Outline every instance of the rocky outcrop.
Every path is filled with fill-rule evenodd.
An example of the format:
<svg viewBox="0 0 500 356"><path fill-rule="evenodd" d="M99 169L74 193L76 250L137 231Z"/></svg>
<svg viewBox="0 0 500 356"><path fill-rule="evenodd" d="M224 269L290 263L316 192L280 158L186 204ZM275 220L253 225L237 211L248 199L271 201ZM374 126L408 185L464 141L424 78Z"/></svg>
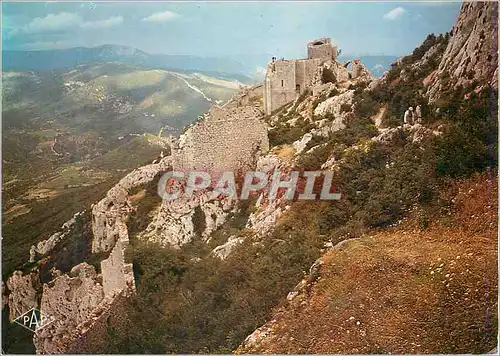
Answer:
<svg viewBox="0 0 500 356"><path fill-rule="evenodd" d="M8 297L8 302L10 313L9 317L12 322L14 320L28 311L33 308L38 308L38 291L40 284L38 271L35 270L24 276L22 271L15 271L11 277L6 281L7 288L9 292Z"/></svg>
<svg viewBox="0 0 500 356"><path fill-rule="evenodd" d="M75 266L69 274L60 275L49 283L44 285L41 301L41 314L55 321L37 331L34 339L36 348L38 353L63 353L75 348L75 343L82 338L86 340L85 335L104 314L108 313L117 296L129 295L135 289L132 265L125 262L124 252L129 242L128 232L126 222L130 213L133 209L129 197L129 192L132 188L149 183L160 173L168 170L171 166L170 157L165 157L157 163L138 168L126 176L107 192L107 196L92 207L92 228L93 232L92 249L93 253L109 251L109 256L100 262L102 274L98 275L94 267L84 263ZM55 238L47 240L55 243L61 239L61 235L54 234ZM67 228L72 226L71 221L62 226Z"/></svg>
<svg viewBox="0 0 500 356"><path fill-rule="evenodd" d="M40 313L46 318L50 318L52 322L37 331L34 338L34 342L38 353L58 353L65 352L77 336L75 332L79 326L91 322L94 310L103 302L104 296L103 288L101 284L94 268L86 263L82 263L72 268L70 275L75 275L71 277L66 274L62 275L49 283L44 285L40 309Z"/></svg>
<svg viewBox="0 0 500 356"><path fill-rule="evenodd" d="M125 250L129 243L129 238L127 228L124 222L120 222L119 231L119 237L108 258L102 261L101 262L101 266L104 295L108 296L119 293L124 290L128 290L132 291L135 290L135 286L133 272L133 268L131 263L125 263Z"/></svg>
<svg viewBox="0 0 500 356"><path fill-rule="evenodd" d="M270 201L267 199L269 186L261 191L256 204L257 211L251 213L247 222L246 227L253 230L257 236L266 236L273 230L279 217L290 207L288 206L284 206L284 196L279 196L275 199ZM285 175L290 168L287 164L274 154L269 154L260 158L257 163L257 171L266 173L268 177L268 181L270 181L275 171L279 171L281 175ZM280 180L285 180L287 179L281 176Z"/></svg>
<svg viewBox="0 0 500 356"><path fill-rule="evenodd" d="M386 144L390 144L394 142L399 139L405 139L410 142L415 143L420 143L427 137L438 136L442 134L442 132L437 130L431 130L420 124L410 125L405 124L404 126L400 126L391 128L383 128L379 129L379 135L372 137L372 141L378 142Z"/></svg>
<svg viewBox="0 0 500 356"><path fill-rule="evenodd" d="M163 246L170 246L178 248L187 243L191 242L199 234L204 241L208 243L211 233L225 222L229 214L236 209L235 200L228 197L219 198L211 192L204 191L189 199L182 198L170 201L165 201L160 207L153 220L148 226L144 232L140 234L140 237L159 244Z"/></svg>
<svg viewBox="0 0 500 356"><path fill-rule="evenodd" d="M255 231L257 235L264 236L270 233L274 228L278 219L283 213L286 209L281 207L282 199L277 199L270 202L261 208L256 212L252 213L249 217L247 222L246 227L251 229ZM259 200L262 200L266 193L262 193Z"/></svg>
<svg viewBox="0 0 500 356"><path fill-rule="evenodd" d="M213 249L212 254L221 259L222 260L226 259L233 250L240 244L244 241L244 237L242 237L230 236L226 243L217 247Z"/></svg>
<svg viewBox="0 0 500 356"><path fill-rule="evenodd" d="M467 87L472 84L475 86L471 90L477 89L485 84L498 87L497 79L498 75L497 69L498 61L498 2L464 2L462 6L457 20L451 32L452 36L444 53L438 69L429 81L427 94L431 102L437 100L445 90L459 86Z"/></svg>
<svg viewBox="0 0 500 356"><path fill-rule="evenodd" d="M96 204L92 206L92 229L93 233L92 248L92 252L108 251L113 248L123 229L123 225L126 218L132 209L129 199L128 192L131 188L145 184L151 181L161 172L167 171L171 166L171 157L169 156L164 158L158 163L145 166L139 168L130 173L122 179L112 188L107 192L107 196Z"/></svg>
<svg viewBox="0 0 500 356"><path fill-rule="evenodd" d="M314 135L317 135L326 137L331 133L343 129L345 126L344 122L351 112L353 103L354 94L354 90L348 90L344 92L327 99L319 104L314 111L314 115L318 117L323 117L328 116L334 120L329 120L325 119L318 123L318 128L311 131Z"/></svg>
<svg viewBox="0 0 500 356"><path fill-rule="evenodd" d="M294 142L293 143L292 145L295 150L295 153L298 154L302 153L307 146L307 145L311 140L313 137L314 136L310 133L306 133L301 139Z"/></svg>
<svg viewBox="0 0 500 356"><path fill-rule="evenodd" d="M48 239L41 241L36 245L32 245L30 249L30 257L29 262L33 262L38 254L42 256L47 254L61 241L69 234L76 221L77 218L81 216L85 212L77 212L71 219L67 221L62 225L61 230L51 235Z"/></svg>

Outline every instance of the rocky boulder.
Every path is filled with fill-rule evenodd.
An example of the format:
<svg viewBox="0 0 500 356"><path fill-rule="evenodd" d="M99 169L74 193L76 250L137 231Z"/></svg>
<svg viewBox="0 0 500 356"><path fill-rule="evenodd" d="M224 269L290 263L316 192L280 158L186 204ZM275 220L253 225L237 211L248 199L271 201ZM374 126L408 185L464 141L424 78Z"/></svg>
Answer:
<svg viewBox="0 0 500 356"><path fill-rule="evenodd" d="M14 320L28 311L33 308L38 308L38 295L37 291L40 285L38 270L37 272L36 270L24 276L22 271L15 271L11 277L6 281L7 288L9 292L8 297L8 302L10 313L9 317L12 322Z"/></svg>

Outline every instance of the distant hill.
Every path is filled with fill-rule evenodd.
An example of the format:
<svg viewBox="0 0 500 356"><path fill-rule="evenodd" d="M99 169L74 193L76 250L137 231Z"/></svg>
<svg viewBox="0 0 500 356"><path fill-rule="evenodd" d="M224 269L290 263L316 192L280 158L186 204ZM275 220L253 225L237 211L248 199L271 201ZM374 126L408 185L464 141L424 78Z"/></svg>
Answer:
<svg viewBox="0 0 500 356"><path fill-rule="evenodd" d="M88 48L84 47L78 47L66 49L30 51L3 51L2 56L4 70L24 71L29 70L48 70L72 68L82 64L109 62L117 62L147 68L165 69L179 71L198 71L208 75L237 80L247 83L251 80L252 70L238 61L227 58L201 57L186 55L173 55L149 54L138 49L126 46L108 45Z"/></svg>

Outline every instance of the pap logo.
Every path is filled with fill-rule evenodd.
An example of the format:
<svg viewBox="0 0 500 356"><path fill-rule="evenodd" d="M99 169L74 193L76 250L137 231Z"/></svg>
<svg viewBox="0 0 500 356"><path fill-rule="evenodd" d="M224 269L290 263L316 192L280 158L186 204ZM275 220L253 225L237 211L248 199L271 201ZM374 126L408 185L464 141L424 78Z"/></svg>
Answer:
<svg viewBox="0 0 500 356"><path fill-rule="evenodd" d="M14 320L14 322L33 332L35 332L43 328L53 322L56 319L52 318L43 316L37 308L33 308L31 309Z"/></svg>

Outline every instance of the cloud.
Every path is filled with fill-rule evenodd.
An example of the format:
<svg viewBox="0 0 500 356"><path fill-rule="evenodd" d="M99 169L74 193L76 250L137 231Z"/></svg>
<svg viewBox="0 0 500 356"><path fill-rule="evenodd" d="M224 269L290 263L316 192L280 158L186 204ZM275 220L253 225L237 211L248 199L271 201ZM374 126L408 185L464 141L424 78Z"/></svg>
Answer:
<svg viewBox="0 0 500 356"><path fill-rule="evenodd" d="M160 12L154 13L142 19L142 21L154 23L161 23L170 21L174 20L179 17L180 17L180 15L174 12L168 11L163 11L165 12Z"/></svg>
<svg viewBox="0 0 500 356"><path fill-rule="evenodd" d="M81 27L87 29L100 29L109 28L121 25L124 21L122 16L113 16L109 18L105 20L104 20L89 22L85 22L81 24Z"/></svg>
<svg viewBox="0 0 500 356"><path fill-rule="evenodd" d="M383 18L389 20L395 20L401 17L406 11L405 9L401 7L398 7L391 10L384 15Z"/></svg>
<svg viewBox="0 0 500 356"><path fill-rule="evenodd" d="M14 30L10 34L10 36L21 34L52 33L62 32L79 28L88 29L102 29L114 27L120 25L124 22L124 18L121 16L113 16L104 20L88 21L84 21L80 15L76 13L61 12L56 14L49 14L44 17L38 17L34 19L25 26Z"/></svg>
<svg viewBox="0 0 500 356"><path fill-rule="evenodd" d="M23 28L22 32L30 33L49 32L54 32L66 30L79 26L83 23L81 16L75 13L61 12L57 14L49 14L44 17L38 17L34 19Z"/></svg>

